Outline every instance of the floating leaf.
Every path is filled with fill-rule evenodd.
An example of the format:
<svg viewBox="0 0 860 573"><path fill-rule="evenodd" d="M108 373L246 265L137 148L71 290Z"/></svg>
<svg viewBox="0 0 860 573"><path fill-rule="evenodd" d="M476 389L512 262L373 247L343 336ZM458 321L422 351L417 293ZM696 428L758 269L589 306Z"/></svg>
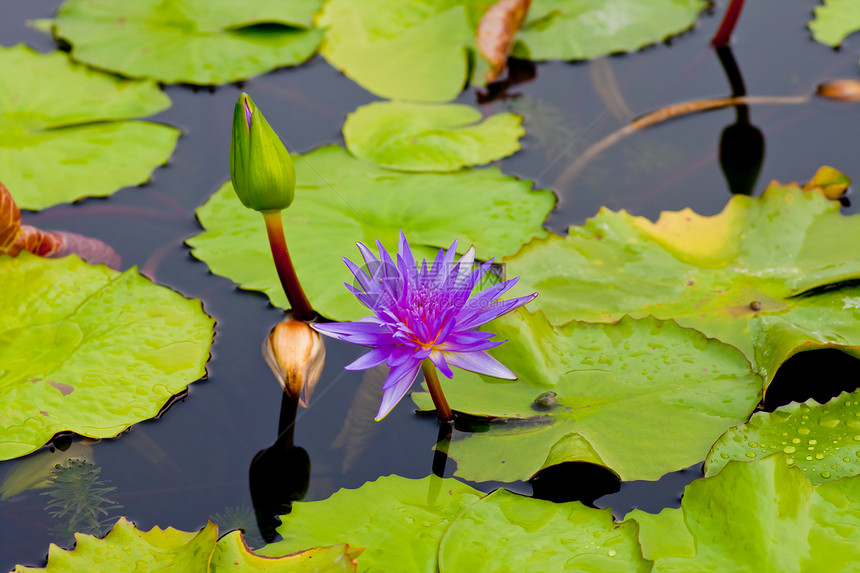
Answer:
<svg viewBox="0 0 860 573"><path fill-rule="evenodd" d="M570 227L568 237L553 236L527 244L508 261L507 273L522 277L512 294L541 293L529 308L543 310L552 324L562 324L574 319L606 323L624 316L669 318L741 349L769 384L780 364L798 351L830 346L860 357L860 291L855 287L815 294L827 286L860 278L860 216L841 216L838 203L826 199L819 191L802 192L798 187L773 184L759 197L734 196L722 213L708 218L687 210L663 213L657 222L603 209L583 226Z"/></svg>
<svg viewBox="0 0 860 573"><path fill-rule="evenodd" d="M395 102L376 102L361 107L348 116L342 130L347 147L353 155L382 167L408 171L453 171L462 167L483 164L512 154L520 148L518 140L525 132L521 126L521 118L511 113L495 114L483 120L481 112L467 105L455 104L425 105Z"/></svg>
<svg viewBox="0 0 860 573"><path fill-rule="evenodd" d="M834 47L839 46L846 37L860 30L860 6L853 0L823 0L823 5L814 7L813 10L815 18L808 24L814 39L819 42Z"/></svg>
<svg viewBox="0 0 860 573"><path fill-rule="evenodd" d="M525 23L517 37L518 42L514 49L514 57L538 61L551 60L575 60L588 59L615 53L637 50L647 45L657 43L692 27L701 11L709 5L705 0L654 0L647 2L636 0L605 0L599 3L588 0L534 0Z"/></svg>
<svg viewBox="0 0 860 573"><path fill-rule="evenodd" d="M384 98L420 101L448 101L454 99L470 81L479 81L486 66L482 59L476 57L475 32L479 19L494 0L414 0L407 2L396 0L329 0L316 21L325 30L325 40L320 52L331 64L366 89ZM470 60L476 63L475 69L470 70Z"/></svg>
<svg viewBox="0 0 860 573"><path fill-rule="evenodd" d="M367 548L361 557L362 571L383 572L405 571L434 573L436 569L438 547L445 530L461 511L479 499L482 493L454 479L443 479L433 476L418 480L388 475L354 490L342 489L323 501L294 503L290 514L282 517L282 525L277 529L284 540L266 546L260 550L260 554L275 556L338 542Z"/></svg>
<svg viewBox="0 0 860 573"><path fill-rule="evenodd" d="M578 502L558 503L525 497L502 490L497 490L464 510L444 533L439 552L439 573L498 571L556 571L571 570L607 573L650 572L651 563L643 559L637 536L638 527L631 521L615 525L610 509L599 510L587 507Z"/></svg>
<svg viewBox="0 0 860 573"><path fill-rule="evenodd" d="M14 190L17 204L24 209L39 209L89 196L106 196L123 187L140 184L148 179L153 169L167 161L174 148L180 131L172 127L148 122L127 120L150 115L169 107L171 101L152 82L125 80L81 66L59 52L39 54L25 46L0 47L0 155L0 170L4 183Z"/></svg>
<svg viewBox="0 0 860 573"><path fill-rule="evenodd" d="M64 550L51 543L46 568L34 568L18 565L12 573L76 573L85 571L89 573L112 573L128 571L142 573L171 570L186 573L201 573L229 571L238 573L267 570L277 573L356 572L356 558L360 552L345 545L314 549L298 554L275 559L261 557L252 553L244 543L238 530L218 539L218 526L210 522L198 532L186 532L169 527L165 529L155 527L148 531L139 530L124 518L120 518L104 539L76 533L76 547L72 550Z"/></svg>
<svg viewBox="0 0 860 573"><path fill-rule="evenodd" d="M135 423L155 416L173 395L204 375L214 320L203 312L199 301L187 299L166 287L154 286L133 269L121 274L104 266L90 266L74 256L61 259L43 259L22 251L16 258L0 257L0 284L4 285L0 303L0 459L7 459L33 452L59 432L68 431L95 438L113 437Z"/></svg>
<svg viewBox="0 0 860 573"><path fill-rule="evenodd" d="M489 352L519 375L518 381L499 380L458 371L454 379L441 382L452 409L474 415L508 419L506 424L491 424L490 430L452 441L448 454L458 462L457 476L476 481L494 480L511 481L528 479L541 469L564 462L587 462L607 467L625 480L654 480L667 473L702 461L716 438L728 428L746 420L761 397L761 381L738 350L666 320L624 318L616 324L588 324L575 322L561 327L551 327L543 316L519 311L494 321L489 329L508 342ZM433 408L428 394L412 394L420 408ZM554 392L554 401L544 401L547 392Z"/></svg>
<svg viewBox="0 0 860 573"><path fill-rule="evenodd" d="M312 16L320 7L322 0L241 0L136 0L132 2L107 2L103 0L67 0L58 11L55 22L55 34L72 44L72 57L90 65L131 77L145 77L168 83L219 84L247 79L280 67L301 64L313 55L322 37L321 31L312 28Z"/></svg>
<svg viewBox="0 0 860 573"><path fill-rule="evenodd" d="M447 174L414 174L389 171L357 160L339 146L327 146L295 159L297 182L295 202L283 214L287 241L296 270L303 283L314 286L306 292L315 311L335 320L357 320L367 311L343 285L353 279L340 257L357 258L356 241L372 245L377 238L389 249L396 250L398 230L404 229L416 257L433 259L438 248L447 247L458 238L461 253L474 243L479 260L515 251L521 243L547 234L540 226L555 202L550 191L531 191L531 183L507 176L494 168L473 169ZM206 231L188 240L196 257L206 262L212 271L241 284L242 288L264 291L277 307L288 304L274 267L264 225L257 213L244 208L227 182L196 213Z"/></svg>
<svg viewBox="0 0 860 573"><path fill-rule="evenodd" d="M679 509L666 509L658 516L651 516L635 509L626 516L639 522L643 555L655 561L654 572L759 571L799 572L804 571L853 571L860 557L860 477L847 478L813 486L799 469L789 467L780 453L752 463L730 463L716 476L694 481L687 487Z"/></svg>
<svg viewBox="0 0 860 573"><path fill-rule="evenodd" d="M706 460L705 467L706 476L716 474L731 460L742 461L763 457L777 451L785 452L787 463L800 468L814 484L860 474L860 389L852 393L845 393L825 404L810 400L805 403L792 403L771 413L755 413L748 423L729 429L713 447Z"/></svg>

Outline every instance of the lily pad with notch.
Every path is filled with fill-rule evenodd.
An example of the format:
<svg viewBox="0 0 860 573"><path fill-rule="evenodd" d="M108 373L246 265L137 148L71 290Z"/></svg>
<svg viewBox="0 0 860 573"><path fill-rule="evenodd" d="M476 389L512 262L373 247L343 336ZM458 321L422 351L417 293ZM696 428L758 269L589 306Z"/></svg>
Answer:
<svg viewBox="0 0 860 573"><path fill-rule="evenodd" d="M670 321L624 318L614 324L591 324L574 322L555 328L542 316L521 310L496 320L487 327L509 341L489 352L518 375L517 381L500 380L457 370L452 380L442 380L443 390L454 411L491 419L488 431L468 434L451 442L448 453L457 463L456 476L475 481L524 481L543 469L567 462L585 462L608 468L623 480L655 480L669 472L685 468L704 459L713 442L727 429L746 420L761 398L761 381L739 350ZM428 393L412 394L420 409L434 408Z"/></svg>
<svg viewBox="0 0 860 573"><path fill-rule="evenodd" d="M669 319L741 349L764 379L766 388L781 364L797 352L819 348L835 348L860 357L860 252L860 216L842 216L839 204L824 197L820 190L803 191L795 185L784 186L774 183L760 197L734 196L722 212L709 218L688 210L662 213L657 222L605 209L581 226L571 226L567 237L554 236L529 242L515 255L506 259L508 273L522 278L511 294L539 291L540 295L528 308L543 311L552 324L563 324L569 321L612 322L625 315Z"/></svg>
<svg viewBox="0 0 860 573"><path fill-rule="evenodd" d="M526 132L521 126L521 117L511 113L500 113L484 118L479 110L463 104L417 104L398 102L376 102L361 107L347 116L343 131L347 149L355 156L385 168L408 171L454 171L463 167L485 164L515 153L520 147L518 140Z"/></svg>
<svg viewBox="0 0 860 573"><path fill-rule="evenodd" d="M168 161L181 131L173 127L134 119L154 114L171 106L169 98L151 81L127 80L96 71L71 61L66 54L59 52L40 54L24 45L0 48L0 133L0 170L4 183L13 190L19 207L25 209L40 209L90 196L107 196L121 188L144 183L156 167Z"/></svg>
<svg viewBox="0 0 860 573"><path fill-rule="evenodd" d="M312 26L313 14L322 6L322 0L242 0L136 0L132 2L106 2L102 0L66 0L54 19L54 34L71 44L73 59L129 77L154 79L165 83L220 84L248 79L280 67L297 65L309 59L315 53L323 34Z"/></svg>
<svg viewBox="0 0 860 573"><path fill-rule="evenodd" d="M449 173L406 173L383 169L356 159L339 146L322 147L294 159L297 178L295 201L283 214L285 235L297 273L304 284L314 286L306 291L314 310L334 320L357 320L368 312L343 285L354 280L341 258L361 260L355 245L357 241L373 246L376 239L395 252L400 229L404 230L416 258L432 260L439 248L446 248L457 238L461 254L473 244L481 261L514 251L524 242L547 235L540 225L556 202L552 191L532 190L530 181L520 181L494 168L478 168ZM277 276L261 215L242 206L229 182L220 188L196 213L205 230L187 241L194 256L206 262L212 271L239 283L243 289L264 291L275 306L284 307L288 304Z"/></svg>
<svg viewBox="0 0 860 573"><path fill-rule="evenodd" d="M0 255L0 282L3 286L3 296L0 300L0 459L8 459L34 452L59 432L73 432L92 438L114 437L133 424L156 416L172 397L203 376L213 334L214 320L203 311L200 301L187 299L175 291L153 284L132 269L121 274L103 265L90 266L74 255L59 259L44 259L23 251L15 258Z"/></svg>
<svg viewBox="0 0 860 573"><path fill-rule="evenodd" d="M601 2L593 2L589 0L534 0L528 14L528 18L517 36L513 56L536 61L555 60L584 60L617 53L634 51L662 41L693 27L699 15L709 4L704 0L653 0L647 3L636 0L605 0Z"/></svg>

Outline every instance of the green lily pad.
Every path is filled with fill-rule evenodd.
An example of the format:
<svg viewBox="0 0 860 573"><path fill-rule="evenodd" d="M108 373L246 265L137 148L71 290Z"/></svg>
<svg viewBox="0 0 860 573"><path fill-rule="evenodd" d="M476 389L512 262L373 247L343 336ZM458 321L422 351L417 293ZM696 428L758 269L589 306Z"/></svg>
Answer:
<svg viewBox="0 0 860 573"><path fill-rule="evenodd" d="M445 530L461 511L479 499L482 493L454 479L442 479L434 476L417 480L394 476L387 476L365 484L356 490L342 489L326 500L295 503L290 514L281 517L282 523L278 530L284 540L267 545L258 552L263 555L278 556L313 547L345 542L352 546L366 547L361 559L362 572L387 572L402 571L435 573L438 547Z"/></svg>
<svg viewBox="0 0 860 573"><path fill-rule="evenodd" d="M136 185L148 180L154 168L166 162L172 153L180 132L174 127L129 119L154 114L170 106L170 100L152 82L125 80L87 68L73 62L62 52L40 54L22 45L0 48L0 154L0 170L4 184L13 191L18 207L26 209L39 209L89 196L106 196L123 187Z"/></svg>
<svg viewBox="0 0 860 573"><path fill-rule="evenodd" d="M657 517L635 510L626 516L640 523L640 539L645 557L655 561L654 572L761 571L799 572L804 571L854 571L860 557L860 477L847 478L814 486L799 469L787 466L782 452L751 463L729 463L717 476L693 481L686 489L679 509L666 509Z"/></svg>
<svg viewBox="0 0 860 573"><path fill-rule="evenodd" d="M520 376L518 381L499 380L457 370L454 378L441 383L452 409L474 415L506 419L504 424L491 424L489 431L469 434L463 439L452 441L448 454L459 463L455 475L474 481L512 481L528 479L541 469L564 462L588 462L609 468L625 480L652 480L703 460L714 441L728 428L746 420L761 398L761 381L738 350L669 321L624 318L616 324L573 323L552 328L542 315L518 311L490 323L489 329L507 342L489 352ZM420 409L433 409L429 394L412 394Z"/></svg>
<svg viewBox="0 0 860 573"><path fill-rule="evenodd" d="M408 2L397 0L329 0L317 20L317 24L325 29L325 39L320 52L330 63L364 88L384 98L434 102L453 100L468 83L480 82L487 65L478 57L475 37L478 21L494 0L412 0ZM470 70L470 61L476 65Z"/></svg>
<svg viewBox="0 0 860 573"><path fill-rule="evenodd" d="M525 132L521 126L522 118L512 113L499 113L482 120L481 112L467 105L455 104L428 105L393 102L376 102L361 107L349 115L343 127L343 134L348 150L359 158L386 168L409 171L453 171L462 167L484 164L515 153L520 147L518 140Z"/></svg>
<svg viewBox="0 0 860 573"><path fill-rule="evenodd" d="M121 274L103 265L91 266L74 256L58 259L44 259L23 251L17 258L0 257L0 284L4 285L0 303L0 459L9 459L35 451L59 432L70 431L93 438L113 437L135 423L155 416L170 398L204 375L214 320L203 312L200 301L187 299L167 288L153 285L133 269Z"/></svg>
<svg viewBox="0 0 860 573"><path fill-rule="evenodd" d="M529 308L542 310L553 325L575 320L610 322L624 316L669 318L741 349L769 384L780 364L798 351L831 346L860 357L860 290L847 288L818 294L822 287L860 278L860 216L841 216L838 203L826 199L818 190L804 192L795 186L771 185L761 197L734 196L722 213L707 218L687 210L664 213L655 224L646 219L604 209L584 225L570 227L568 237L553 236L529 243L508 260L507 273L523 278L512 293L540 292Z"/></svg>
<svg viewBox="0 0 860 573"><path fill-rule="evenodd" d="M151 78L165 83L220 84L247 79L280 67L300 64L313 56L322 37L321 31L312 28L312 19L323 0L241 0L136 0L132 2L107 2L103 0L67 0L58 11L55 21L55 34L72 44L72 57L93 66L131 77Z"/></svg>
<svg viewBox="0 0 860 573"><path fill-rule="evenodd" d="M275 559L261 557L252 553L243 541L239 531L233 531L218 540L218 526L210 522L198 532L185 532L170 527L163 529L156 527L148 531L141 531L124 518L120 518L104 539L76 533L76 547L72 550L64 550L53 544L49 548L47 567L35 568L18 565L12 573L76 573L85 571L89 573L144 573L169 570L187 573L273 571L277 573L356 572L356 558L360 551L341 545L310 550L299 554Z"/></svg>
<svg viewBox="0 0 860 573"><path fill-rule="evenodd" d="M577 60L594 58L608 54L638 50L647 45L657 43L693 27L698 16L709 4L704 0L654 0L647 2L636 0L605 0L598 2L587 0L534 0L525 23L517 36L514 55L518 57L537 61L554 60Z"/></svg>
<svg viewBox="0 0 860 573"><path fill-rule="evenodd" d="M846 37L860 30L860 5L852 0L823 0L823 5L814 7L813 10L815 17L808 25L815 40L826 45L834 47L839 46Z"/></svg>
<svg viewBox="0 0 860 573"><path fill-rule="evenodd" d="M433 258L439 248L446 248L457 238L462 253L473 243L481 260L515 251L524 242L547 234L540 226L555 203L551 191L531 191L531 183L507 176L494 168L481 168L443 174L394 172L359 161L339 146L328 146L294 158L297 177L296 197L291 207L283 212L284 226L292 260L314 310L334 320L356 320L368 312L343 285L354 280L340 257L361 260L355 245L358 240L372 246L377 238L388 248L396 251L398 231L403 229L417 258ZM230 278L243 288L264 291L276 307L288 305L274 267L263 221L259 213L244 208L228 182L196 211L205 231L188 240L193 255L206 262L214 273Z"/></svg>
<svg viewBox="0 0 860 573"><path fill-rule="evenodd" d="M805 403L792 403L771 413L756 413L747 423L728 430L713 447L706 460L705 475L717 474L730 460L745 461L762 457L777 451L785 452L787 463L800 468L814 484L860 474L860 389L852 393L845 393L825 404L810 400Z"/></svg>
<svg viewBox="0 0 860 573"><path fill-rule="evenodd" d="M611 511L589 508L578 502L557 503L520 496L504 490L497 490L464 510L444 533L439 552L439 573L498 571L557 571L570 570L606 573L649 572L652 564L643 558L637 536L638 530L636 523L629 521L619 525L613 522Z"/></svg>

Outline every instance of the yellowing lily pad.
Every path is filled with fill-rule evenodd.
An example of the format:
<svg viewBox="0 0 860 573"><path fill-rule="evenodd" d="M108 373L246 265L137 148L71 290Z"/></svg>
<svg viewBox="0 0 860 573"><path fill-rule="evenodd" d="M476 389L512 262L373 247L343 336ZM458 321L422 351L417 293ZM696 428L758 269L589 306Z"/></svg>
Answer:
<svg viewBox="0 0 860 573"><path fill-rule="evenodd" d="M386 168L410 171L453 171L465 166L481 165L512 154L520 148L518 140L525 132L521 125L521 117L510 113L499 113L483 119L480 111L467 105L455 104L427 105L396 102L376 102L361 107L347 116L343 131L348 150L357 157Z"/></svg>
<svg viewBox="0 0 860 573"><path fill-rule="evenodd" d="M838 204L825 198L820 191L802 192L798 187L773 184L759 197L734 196L722 213L708 218L687 210L663 213L657 222L605 209L583 226L570 227L568 237L553 236L529 243L508 260L507 272L522 279L512 293L540 292L540 296L528 307L542 310L553 325L575 320L610 322L624 316L669 318L741 349L769 385L778 367L790 356L802 350L831 346L860 357L860 289L854 286L831 290L842 282L860 280L860 216L842 216Z"/></svg>
<svg viewBox="0 0 860 573"><path fill-rule="evenodd" d="M480 492L456 480L431 477L417 480L394 476L387 476L365 484L356 490L342 489L326 500L294 503L290 514L281 517L282 523L278 530L284 540L267 545L258 552L263 555L276 556L339 542L366 548L361 557L361 570L376 573L400 571L435 573L439 544L448 525L467 507L480 499Z"/></svg>
<svg viewBox="0 0 860 573"><path fill-rule="evenodd" d="M300 64L313 56L321 39L321 31L312 28L312 16L320 7L322 0L177 0L136 0L132 2L96 0L67 0L56 14L55 34L72 44L72 57L90 65L131 77L145 77L168 83L219 84L246 79L280 67Z"/></svg>
<svg viewBox="0 0 860 573"><path fill-rule="evenodd" d="M317 20L317 24L325 29L325 39L320 52L331 64L366 89L385 98L418 101L440 102L454 99L466 85L481 78L486 65L477 54L475 35L478 21L494 0L360 0L329 0ZM470 69L470 61L477 63L475 69Z"/></svg>
<svg viewBox="0 0 860 573"><path fill-rule="evenodd" d="M464 510L444 533L439 552L439 573L508 571L583 571L607 573L649 572L652 564L643 558L638 539L638 525L631 521L615 525L610 510L593 509L578 502L558 503L520 496L502 489L495 491Z"/></svg>
<svg viewBox="0 0 860 573"><path fill-rule="evenodd" d="M25 46L0 47L0 155L0 171L4 185L13 190L18 206L25 209L39 209L89 196L106 196L123 187L136 185L148 180L153 169L167 161L173 150L180 132L172 127L132 119L154 114L170 106L170 101L153 82L125 80L84 67L71 61L66 54L58 52L39 54Z"/></svg>
<svg viewBox="0 0 860 573"><path fill-rule="evenodd" d="M12 573L126 573L145 573L169 570L186 573L205 573L269 571L277 573L310 573L322 571L337 573L355 572L358 568L356 559L361 552L344 544L316 549L280 558L266 558L253 554L243 540L239 531L233 531L218 540L218 526L210 522L198 532L186 532L169 527L165 529L155 527L148 531L139 530L125 518L121 518L103 540L89 535L76 534L76 547L72 550L64 550L53 544L49 548L47 567L34 568L18 565Z"/></svg>
<svg viewBox="0 0 860 573"><path fill-rule="evenodd" d="M518 311L494 321L487 328L508 342L489 352L519 376L517 381L501 380L458 371L452 380L441 380L444 392L453 410L496 419L504 423L490 423L489 431L473 433L451 443L447 454L457 461L456 476L475 481L512 481L528 479L542 469L565 462L586 462L604 466L619 475L622 480L654 480L667 473L692 465L704 459L713 442L728 428L746 420L761 398L761 381L738 350L667 320L625 318L615 324L589 324L576 322L552 328L542 315ZM433 409L429 394L412 394L420 409Z"/></svg>
<svg viewBox="0 0 860 573"><path fill-rule="evenodd" d="M518 57L539 61L560 59L565 60L589 59L609 54L637 50L647 45L657 43L693 27L698 16L709 4L704 0L652 0L645 2L638 0L603 0L599 2L588 0L533 0L527 19L516 38L518 42L514 54Z"/></svg>
<svg viewBox="0 0 860 573"><path fill-rule="evenodd" d="M763 457L777 451L785 452L787 463L800 468L814 484L860 474L860 389L852 393L844 393L825 404L820 404L812 400L802 403L792 403L771 413L755 413L748 423L729 429L714 445L706 460L705 475L717 474L730 460L745 461Z"/></svg>
<svg viewBox="0 0 860 573"><path fill-rule="evenodd" d="M635 509L626 517L639 522L641 543L645 557L654 560L654 573L688 573L712 571L776 571L788 573L814 571L853 571L860 560L860 477L853 477L814 486L798 468L789 467L780 453L751 463L730 462L718 475L694 481L687 487L679 509L666 509L656 517Z"/></svg>
<svg viewBox="0 0 860 573"><path fill-rule="evenodd" d="M121 274L103 265L90 266L75 256L47 260L22 251L17 258L0 256L0 284L4 285L0 303L0 459L9 459L35 451L59 432L69 431L93 438L113 437L137 422L154 417L173 396L204 375L214 320L203 312L200 301L187 299L167 288L152 284L133 269Z"/></svg>
<svg viewBox="0 0 860 573"><path fill-rule="evenodd" d="M372 246L377 238L388 248L396 251L398 232L404 230L416 257L432 259L440 247L448 248L454 239L460 240L458 251L465 252L473 243L481 260L515 251L522 243L547 234L540 226L555 203L551 191L532 191L530 182L508 177L495 168L479 168L449 173L405 173L386 170L356 159L339 146L328 146L294 158L298 184L293 204L283 212L284 227L292 259L314 310L335 320L357 320L367 311L343 285L354 280L340 258L360 259L355 244L358 240ZM193 255L206 262L214 273L230 278L244 288L266 292L273 304L284 307L288 304L274 267L261 214L243 207L228 182L196 212L205 231L188 240Z"/></svg>
<svg viewBox="0 0 860 573"><path fill-rule="evenodd" d="M815 18L808 24L814 39L826 45L838 47L846 37L860 30L860 5L852 0L823 0L823 5L814 7L813 10Z"/></svg>

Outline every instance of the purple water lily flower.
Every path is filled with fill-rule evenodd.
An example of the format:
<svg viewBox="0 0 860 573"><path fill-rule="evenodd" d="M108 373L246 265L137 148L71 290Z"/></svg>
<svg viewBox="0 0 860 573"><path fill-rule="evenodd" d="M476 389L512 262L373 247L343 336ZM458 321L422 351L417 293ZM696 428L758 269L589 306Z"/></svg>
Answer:
<svg viewBox="0 0 860 573"><path fill-rule="evenodd" d="M478 373L505 379L515 379L516 375L485 351L505 341L490 341L494 334L474 329L532 300L536 294L503 301L497 300L517 283L517 279L508 280L472 295L472 290L493 264L491 259L472 271L476 251L472 247L455 263L457 241L446 251L441 249L430 267L424 260L419 271L405 237L401 231L396 262L377 240L379 258L361 243L357 244L367 268L367 273L348 259L343 260L357 280L360 289L348 284L347 288L375 314L357 322L314 324L315 329L327 336L373 348L345 368L349 370L367 369L385 363L391 368L383 387L383 399L375 420L385 417L408 391L424 364L426 378L436 378L434 366L448 378L453 378L452 366ZM427 381L439 411L439 405L432 380Z"/></svg>

